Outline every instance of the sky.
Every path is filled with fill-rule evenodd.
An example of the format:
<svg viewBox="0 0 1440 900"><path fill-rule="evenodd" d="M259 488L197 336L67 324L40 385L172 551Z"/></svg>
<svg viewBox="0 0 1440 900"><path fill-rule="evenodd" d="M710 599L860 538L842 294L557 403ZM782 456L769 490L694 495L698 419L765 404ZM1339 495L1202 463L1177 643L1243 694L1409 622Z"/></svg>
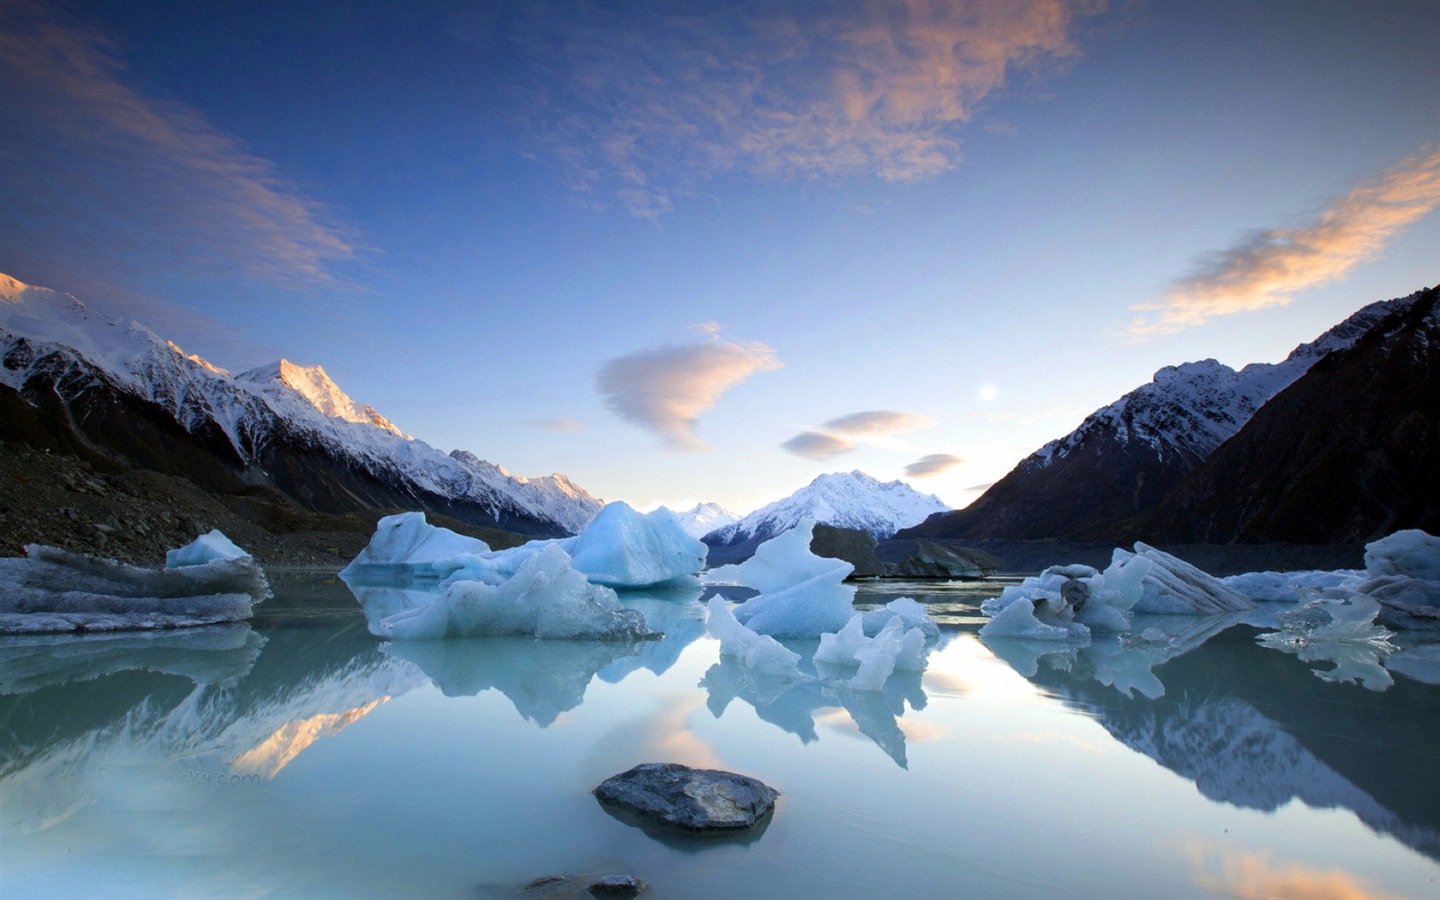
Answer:
<svg viewBox="0 0 1440 900"><path fill-rule="evenodd" d="M800 3L52 2L0 1L0 271L138 321L234 373L281 358L323 367L345 391L440 450L466 449L524 476L561 472L598 496L646 507L715 501L742 514L796 490L822 472L861 470L965 506L1030 453L1170 365L1212 357L1233 366L1276 361L1362 306L1440 282L1440 4L1397 2L804 2Z"/></svg>

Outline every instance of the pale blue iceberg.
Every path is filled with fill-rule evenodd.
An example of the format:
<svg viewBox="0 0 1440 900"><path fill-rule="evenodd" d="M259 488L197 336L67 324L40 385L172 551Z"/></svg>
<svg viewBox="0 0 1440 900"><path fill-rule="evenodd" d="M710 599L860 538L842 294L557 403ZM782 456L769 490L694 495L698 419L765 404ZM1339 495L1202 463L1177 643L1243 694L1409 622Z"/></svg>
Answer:
<svg viewBox="0 0 1440 900"><path fill-rule="evenodd" d="M527 635L548 639L633 640L654 636L639 612L621 607L614 590L588 582L585 576L573 568L564 549L550 543L524 561L513 576L496 585L472 580L452 583L434 601L426 605L398 611L372 624L372 632L397 640L421 640L453 637Z"/></svg>
<svg viewBox="0 0 1440 900"><path fill-rule="evenodd" d="M41 545L26 545L27 558L0 558L0 633L121 630L186 627L244 620L250 617L253 605L272 596L267 578L258 563L248 555L232 558L215 558L202 563L174 568L149 569Z"/></svg>
<svg viewBox="0 0 1440 900"><path fill-rule="evenodd" d="M408 578L412 577L444 579L469 562L490 555L491 549L484 541L429 524L423 512L407 512L381 518L369 543L339 574L346 579Z"/></svg>
<svg viewBox="0 0 1440 900"><path fill-rule="evenodd" d="M698 575L704 568L708 549L705 544L689 535L672 512L663 507L642 515L623 502L612 502L604 507L578 537L559 542L570 553L573 565L594 583L616 588L644 588Z"/></svg>
<svg viewBox="0 0 1440 900"><path fill-rule="evenodd" d="M166 558L166 568L175 568L198 565L217 559L231 559L248 558L250 554L238 546L218 529L213 529L185 546L167 551Z"/></svg>
<svg viewBox="0 0 1440 900"><path fill-rule="evenodd" d="M810 549L814 521L806 519L795 527L761 544L751 558L742 563L711 569L707 580L713 583L737 583L761 592L735 608L734 618L757 633L779 637L812 638L841 629L854 613L855 587L843 583L854 567L846 561L816 556Z"/></svg>

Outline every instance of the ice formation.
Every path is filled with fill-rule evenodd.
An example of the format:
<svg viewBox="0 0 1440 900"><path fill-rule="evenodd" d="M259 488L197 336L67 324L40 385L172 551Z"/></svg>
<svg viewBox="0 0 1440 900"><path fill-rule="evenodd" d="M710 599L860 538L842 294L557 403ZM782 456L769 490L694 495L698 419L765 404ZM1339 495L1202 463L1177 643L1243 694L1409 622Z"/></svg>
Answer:
<svg viewBox="0 0 1440 900"><path fill-rule="evenodd" d="M617 502L606 505L579 536L557 540L536 540L514 548L492 552L484 542L427 523L423 512L409 512L381 519L369 544L340 574L347 579L376 580L440 579L452 584L470 580L496 585L515 575L525 561L550 546L558 546L571 557L571 565L593 583L615 588L648 587L696 575L703 569L707 547L687 535L669 510L660 509L644 516L625 504Z"/></svg>
<svg viewBox="0 0 1440 900"><path fill-rule="evenodd" d="M720 596L712 596L708 603L709 616L707 626L711 634L720 640L722 655L735 658L749 671L785 681L802 681L808 679L798 668L801 657L768 635L760 634L740 623Z"/></svg>
<svg viewBox="0 0 1440 900"><path fill-rule="evenodd" d="M340 574L346 578L394 578L398 577L445 578L470 561L489 555L491 551L485 542L427 523L424 512L407 512L381 518L369 543Z"/></svg>
<svg viewBox="0 0 1440 900"><path fill-rule="evenodd" d="M474 581L453 582L432 603L394 613L372 624L372 631L393 639L420 640L450 637L524 635L553 639L635 640L653 636L641 613L623 608L613 590L588 582L585 576L571 566L569 554L554 543L545 545L522 562L513 576L497 584Z"/></svg>
<svg viewBox="0 0 1440 900"><path fill-rule="evenodd" d="M559 542L571 555L574 567L585 574L591 582L617 588L643 588L699 574L704 569L708 547L688 534L672 512L663 507L643 516L624 502L613 502L605 506L579 536Z"/></svg>
<svg viewBox="0 0 1440 900"><path fill-rule="evenodd" d="M734 618L757 633L779 637L801 637L816 638L823 633L839 631L853 615L855 588L843 582L854 567L846 561L816 556L810 549L814 520L804 520L796 527L761 544L751 558L740 564L724 566L709 571L709 582L742 584L761 592L734 609Z"/></svg>
<svg viewBox="0 0 1440 900"><path fill-rule="evenodd" d="M1086 638L1093 632L1127 632L1135 614L1215 614L1253 608L1255 601L1190 564L1139 541L1133 553L1116 548L1110 565L1102 572L1085 565L1054 566L1003 591L1001 595L984 602L981 610L993 619L982 628L981 634L1047 640Z"/></svg>
<svg viewBox="0 0 1440 900"><path fill-rule="evenodd" d="M821 635L819 647L814 656L814 662L847 667L858 667L858 672L844 684L855 690L879 691L895 670L923 671L925 667L925 635L919 627L906 629L904 619L893 615L874 637L865 637L862 613L857 613L837 633Z"/></svg>
<svg viewBox="0 0 1440 900"><path fill-rule="evenodd" d="M166 568L173 568L200 565L215 559L234 559L250 557L250 554L238 546L218 529L213 529L207 533L196 538L193 542L180 548L169 550L166 555Z"/></svg>
<svg viewBox="0 0 1440 900"><path fill-rule="evenodd" d="M148 569L41 545L27 545L25 558L0 558L0 632L105 631L193 626L244 620L251 615L253 605L271 597L271 588L261 567L248 555L235 558L215 558L201 563L161 569Z"/></svg>

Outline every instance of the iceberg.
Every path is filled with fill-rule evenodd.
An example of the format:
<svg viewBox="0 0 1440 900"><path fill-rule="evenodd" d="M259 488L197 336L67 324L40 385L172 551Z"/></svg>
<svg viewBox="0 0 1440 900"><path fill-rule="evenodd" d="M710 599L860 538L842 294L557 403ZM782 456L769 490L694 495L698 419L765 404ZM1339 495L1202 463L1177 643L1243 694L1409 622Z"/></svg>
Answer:
<svg viewBox="0 0 1440 900"><path fill-rule="evenodd" d="M1087 639L1093 633L1129 632L1136 614L1175 615L1212 615L1254 608L1255 602L1239 591L1184 561L1138 541L1133 553L1117 547L1110 564L1103 572L1086 565L1053 566L982 603L982 611L993 619L980 630L982 635L1044 640Z"/></svg>
<svg viewBox="0 0 1440 900"><path fill-rule="evenodd" d="M735 583L747 586L761 592L734 609L734 618L757 633L776 637L817 638L823 633L840 631L853 615L854 587L843 583L854 567L848 562L816 556L810 549L814 521L806 519L795 527L761 544L751 558L742 563L711 569L708 580L712 583Z"/></svg>
<svg viewBox="0 0 1440 900"><path fill-rule="evenodd" d="M210 558L206 561L160 569L151 569L35 544L25 546L27 558L0 558L0 633L99 631L188 627L249 619L253 605L273 596L261 566L249 555ZM199 557L214 550L197 551Z"/></svg>
<svg viewBox="0 0 1440 900"><path fill-rule="evenodd" d="M799 669L800 656L782 645L772 637L758 633L739 622L721 597L713 596L709 599L707 629L721 642L721 655L735 658L748 670L782 682L793 682L809 680Z"/></svg>
<svg viewBox="0 0 1440 900"><path fill-rule="evenodd" d="M1383 657L1397 649L1388 641L1394 634L1374 621L1382 609L1378 601L1364 593L1342 599L1316 599L1276 615L1280 631L1259 634L1257 640L1261 645L1297 655L1303 662L1335 662L1335 668L1329 671L1311 670L1323 680L1340 683L1353 681L1370 690L1382 690L1394 683L1383 665Z"/></svg>
<svg viewBox="0 0 1440 900"><path fill-rule="evenodd" d="M506 550L492 551L485 542L428 523L423 512L409 512L381 518L369 545L339 574L348 581L434 579L449 584L474 581L497 585L514 576L525 562L548 547L557 546L570 556L571 566L593 583L613 588L646 588L695 576L704 568L707 546L689 536L671 512L662 508L644 516L622 502L607 504L579 536L555 540L537 540Z"/></svg>
<svg viewBox="0 0 1440 900"><path fill-rule="evenodd" d="M842 684L854 690L875 691L882 690L886 681L895 670L923 671L926 666L924 633L918 628L906 629L904 620L898 616L891 617L882 629L873 637L865 637L862 614L856 613L838 633L822 635L814 657L816 663L858 668L858 672Z"/></svg>
<svg viewBox="0 0 1440 900"><path fill-rule="evenodd" d="M198 537L188 545L167 551L166 568L178 568L203 564L216 559L236 559L249 557L250 554L238 546L218 529L213 529L207 533Z"/></svg>
<svg viewBox="0 0 1440 900"><path fill-rule="evenodd" d="M548 544L523 561L514 575L497 585L473 580L451 583L436 599L425 605L397 611L373 623L371 629L380 636L398 640L426 640L453 637L525 635L548 639L633 640L654 637L641 613L621 607L614 590L588 582L583 574L572 568L569 555L556 544Z"/></svg>
<svg viewBox="0 0 1440 900"><path fill-rule="evenodd" d="M369 543L340 573L342 578L395 578L414 577L444 579L473 559L490 555L491 550L485 542L428 523L423 512L407 512L381 518Z"/></svg>
<svg viewBox="0 0 1440 900"><path fill-rule="evenodd" d="M614 588L644 588L698 575L704 569L708 549L706 545L686 532L674 513L663 507L643 516L624 502L612 502L605 506L579 536L559 542L570 553L573 567L585 574L591 582Z"/></svg>

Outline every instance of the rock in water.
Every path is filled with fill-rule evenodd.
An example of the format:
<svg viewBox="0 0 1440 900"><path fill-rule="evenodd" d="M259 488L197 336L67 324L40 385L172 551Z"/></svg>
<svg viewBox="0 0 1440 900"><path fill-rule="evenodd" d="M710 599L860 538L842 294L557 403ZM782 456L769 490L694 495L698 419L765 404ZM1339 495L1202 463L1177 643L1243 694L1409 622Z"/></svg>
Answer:
<svg viewBox="0 0 1440 900"><path fill-rule="evenodd" d="M648 886L645 882L631 875L609 875L598 879L587 888L591 896L602 897L626 898L637 896L645 890Z"/></svg>
<svg viewBox="0 0 1440 900"><path fill-rule="evenodd" d="M753 778L723 771L695 769L672 763L650 763L640 765L606 780L593 791L601 803L618 806L668 826L694 832L733 831L748 828L772 812L778 792Z"/></svg>

